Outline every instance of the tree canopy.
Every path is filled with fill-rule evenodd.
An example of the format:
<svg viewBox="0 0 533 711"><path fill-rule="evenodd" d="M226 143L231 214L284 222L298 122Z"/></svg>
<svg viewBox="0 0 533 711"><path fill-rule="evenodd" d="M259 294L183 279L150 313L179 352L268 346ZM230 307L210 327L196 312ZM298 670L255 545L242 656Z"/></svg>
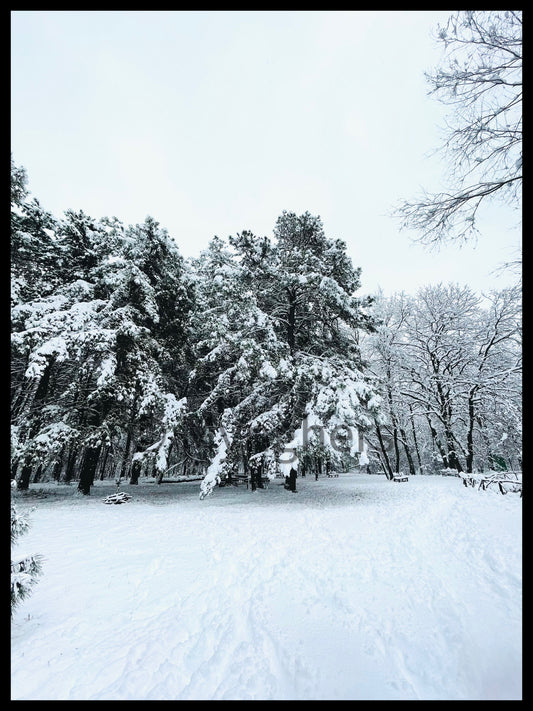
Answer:
<svg viewBox="0 0 533 711"><path fill-rule="evenodd" d="M427 192L412 200L404 201L395 212L403 227L413 229L422 243L435 245L447 241L463 242L478 234L476 218L479 210L486 202L498 199L518 209L521 205L522 175L522 11L457 11L450 17L446 26L438 28L438 40L445 48L445 59L441 66L426 74L430 87L430 94L451 108L447 125L445 141L441 149L449 163L446 189L436 193Z"/></svg>
<svg viewBox="0 0 533 711"><path fill-rule="evenodd" d="M207 493L226 473L280 472L279 457L307 416L328 431L341 425L365 430L371 426L379 401L359 350L360 333L374 330L370 299L354 295L360 285L360 269L353 267L342 240L326 238L320 217L282 212L270 237L259 237L248 231L223 239L215 237L198 259L183 260L175 240L150 216L141 224L126 227L116 218L98 218L68 210L60 220L46 213L27 191L25 171L12 166L12 472L21 490L44 477L79 481L78 488L87 495L96 477L129 478L134 484L143 472L161 479L169 470L204 476ZM320 454L329 459L336 453L331 446Z"/></svg>

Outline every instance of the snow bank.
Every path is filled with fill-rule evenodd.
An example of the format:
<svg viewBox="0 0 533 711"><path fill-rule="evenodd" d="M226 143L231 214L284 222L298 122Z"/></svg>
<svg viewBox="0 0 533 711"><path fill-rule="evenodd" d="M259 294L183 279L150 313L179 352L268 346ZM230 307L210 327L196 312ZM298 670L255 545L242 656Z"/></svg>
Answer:
<svg viewBox="0 0 533 711"><path fill-rule="evenodd" d="M197 483L123 486L133 499L120 507L101 503L110 486L100 481L89 498L76 496L74 487L49 485L40 497L16 493L17 508L30 512L30 528L20 543L44 556L43 574L33 593L16 612L12 623L11 696L13 700L498 700L521 699L521 498L464 488L459 479L448 477L411 477L408 483L396 484L377 476L351 472L334 479L299 478L297 495L286 492L278 478L266 490L226 487L200 502Z"/></svg>

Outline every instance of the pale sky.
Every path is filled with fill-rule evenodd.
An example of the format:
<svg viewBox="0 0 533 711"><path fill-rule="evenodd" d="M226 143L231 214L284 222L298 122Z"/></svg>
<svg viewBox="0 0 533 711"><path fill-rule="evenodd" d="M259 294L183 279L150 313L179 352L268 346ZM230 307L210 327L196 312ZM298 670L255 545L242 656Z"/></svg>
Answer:
<svg viewBox="0 0 533 711"><path fill-rule="evenodd" d="M501 263L515 259L520 242L519 213L503 206L490 207L480 225L483 232L476 246L443 248L435 253L411 242L412 233L402 232L390 213L400 201L443 188L447 164L435 151L441 144L448 109L431 96L423 74L439 64L443 50L431 34L448 19L448 11L11 11L11 149L15 164L27 168L30 193L58 219L66 209L81 210L95 218L114 215L127 224L137 224L150 214L172 235L184 257L197 256L215 234L223 238L246 229L269 237L282 210L320 215L327 237L345 240L354 265L362 267L361 295L377 291L414 293L420 286L449 281L467 284L479 292L512 284L515 276L490 273Z"/></svg>

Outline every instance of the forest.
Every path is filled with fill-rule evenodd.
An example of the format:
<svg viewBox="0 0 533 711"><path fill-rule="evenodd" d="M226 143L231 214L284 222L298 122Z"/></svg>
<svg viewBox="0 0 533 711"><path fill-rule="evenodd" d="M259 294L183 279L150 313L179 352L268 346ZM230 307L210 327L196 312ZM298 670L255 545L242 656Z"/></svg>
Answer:
<svg viewBox="0 0 533 711"><path fill-rule="evenodd" d="M521 335L519 286L480 296L453 283L429 285L415 295L355 296L361 288L361 270L352 264L343 241L326 237L320 217L282 211L269 238L246 230L226 239L215 236L198 258L182 259L178 242L151 216L142 224L125 226L117 217L95 219L81 211L66 211L61 219L49 214L29 191L27 172L12 161L11 202L11 305L12 327L11 376L11 477L21 491L41 481L77 482L79 491L87 495L96 479L126 480L135 485L141 477L200 477L205 496L228 475L245 475L254 487L283 470L279 460L304 420L315 423L294 453L300 475L364 465L373 474L452 472L521 469Z"/></svg>

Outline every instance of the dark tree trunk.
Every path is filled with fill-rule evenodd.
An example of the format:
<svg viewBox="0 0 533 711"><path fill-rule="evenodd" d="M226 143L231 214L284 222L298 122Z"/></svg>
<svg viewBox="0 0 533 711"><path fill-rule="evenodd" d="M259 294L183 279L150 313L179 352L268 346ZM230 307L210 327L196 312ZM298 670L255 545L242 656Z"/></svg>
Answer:
<svg viewBox="0 0 533 711"><path fill-rule="evenodd" d="M94 484L95 475L101 449L101 445L94 447L87 447L84 454L80 471L80 475L78 487L78 491L85 495L89 495L91 486Z"/></svg>
<svg viewBox="0 0 533 711"><path fill-rule="evenodd" d="M456 469L457 472L462 472L463 470L456 452L454 439L452 431L448 428L445 429L445 434L448 450L448 461L450 469Z"/></svg>
<svg viewBox="0 0 533 711"><path fill-rule="evenodd" d="M439 452L445 469L449 468L449 464L446 452L445 451L434 427L432 423L429 415L426 416L432 439L437 448Z"/></svg>
<svg viewBox="0 0 533 711"><path fill-rule="evenodd" d="M68 483L74 478L74 468L76 460L77 453L73 444L70 448L67 460L64 476L64 481Z"/></svg>
<svg viewBox="0 0 533 711"><path fill-rule="evenodd" d="M140 473L142 466L140 459L135 459L132 464L131 471L130 480L129 484L137 485L139 480Z"/></svg>
<svg viewBox="0 0 533 711"><path fill-rule="evenodd" d="M130 418L127 430L127 437L125 447L125 452L120 476L125 479L130 473L132 464L130 452L132 445L134 427L133 420L134 420L137 407L138 398L138 394L136 393L133 400L130 413Z"/></svg>
<svg viewBox="0 0 533 711"><path fill-rule="evenodd" d="M288 478L288 489L293 492L296 492L296 483L297 473L295 469L291 468Z"/></svg>
<svg viewBox="0 0 533 711"><path fill-rule="evenodd" d="M467 473L472 473L473 468L474 454L473 434L475 419L475 407L474 400L475 390L473 389L469 392L468 407L469 422L467 434L467 445L466 468Z"/></svg>
<svg viewBox="0 0 533 711"><path fill-rule="evenodd" d="M393 473L383 439L380 427L376 422L376 431L380 445L383 457L385 464L385 473L388 479L392 481Z"/></svg>
<svg viewBox="0 0 533 711"><path fill-rule="evenodd" d="M408 464L410 475L415 475L416 473L413 460L411 453L410 448L408 444L406 434L404 430L400 427L400 435L401 435Z"/></svg>
<svg viewBox="0 0 533 711"><path fill-rule="evenodd" d="M400 468L400 456L398 438L398 426L396 416L394 415L392 393L391 389L389 387L388 392L387 391L393 429L393 440L395 456L395 472L399 474ZM389 380L391 376L390 371L388 373Z"/></svg>
<svg viewBox="0 0 533 711"><path fill-rule="evenodd" d="M17 488L20 490L28 490L32 472L33 468L31 464L29 459L25 459L23 464L19 478L17 482Z"/></svg>
<svg viewBox="0 0 533 711"><path fill-rule="evenodd" d="M413 413L411 405L409 405L410 413L410 418L411 426L417 459L419 467L419 470L422 474L422 465L418 442L416 435L416 429L415 429Z"/></svg>
<svg viewBox="0 0 533 711"><path fill-rule="evenodd" d="M106 467L110 452L110 447L106 445L103 456L100 457L99 471L99 475L98 477L100 481L103 481L105 477L105 473Z"/></svg>
<svg viewBox="0 0 533 711"><path fill-rule="evenodd" d="M60 481L61 473L63 462L63 457L65 450L64 446L58 458L58 459L54 465L52 475L52 479L58 483Z"/></svg>
<svg viewBox="0 0 533 711"><path fill-rule="evenodd" d="M251 490L254 491L261 486L261 481L260 483L261 478L260 471L259 467L252 465L250 468L250 482Z"/></svg>
<svg viewBox="0 0 533 711"><path fill-rule="evenodd" d="M127 433L124 455L120 474L120 478L127 478L131 464L130 451L132 439L132 432L131 427L129 427Z"/></svg>
<svg viewBox="0 0 533 711"><path fill-rule="evenodd" d="M393 439L395 455L395 472L399 474L400 468L400 457L398 439L398 431L396 426L394 426L393 431Z"/></svg>
<svg viewBox="0 0 533 711"><path fill-rule="evenodd" d="M45 368L42 376L39 382L35 395L35 401L41 401L45 399L48 393L49 386L52 367L54 360L53 358L50 358Z"/></svg>
<svg viewBox="0 0 533 711"><path fill-rule="evenodd" d="M321 475L322 473L322 462L320 456L315 457L315 480L318 480L320 474Z"/></svg>

